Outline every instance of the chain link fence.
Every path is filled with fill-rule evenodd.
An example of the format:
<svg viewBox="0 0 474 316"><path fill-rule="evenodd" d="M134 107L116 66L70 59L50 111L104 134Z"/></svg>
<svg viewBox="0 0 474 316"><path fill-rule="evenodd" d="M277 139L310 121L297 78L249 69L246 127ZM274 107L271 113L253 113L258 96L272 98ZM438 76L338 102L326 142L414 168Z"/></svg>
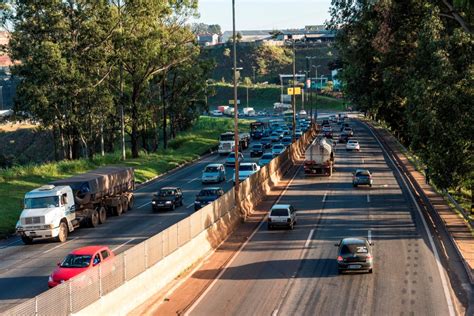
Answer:
<svg viewBox="0 0 474 316"><path fill-rule="evenodd" d="M235 203L234 189L232 188L217 200L159 233L116 256L113 260L105 261L101 264L53 288L6 311L4 315L65 315L78 312L114 290L143 272L163 259L207 229L234 209ZM282 155L273 160L258 173L240 184L240 198L243 204L246 200L259 201L264 198L264 186L277 175L277 179L290 167L294 155L301 151L312 137L314 131L310 131Z"/></svg>

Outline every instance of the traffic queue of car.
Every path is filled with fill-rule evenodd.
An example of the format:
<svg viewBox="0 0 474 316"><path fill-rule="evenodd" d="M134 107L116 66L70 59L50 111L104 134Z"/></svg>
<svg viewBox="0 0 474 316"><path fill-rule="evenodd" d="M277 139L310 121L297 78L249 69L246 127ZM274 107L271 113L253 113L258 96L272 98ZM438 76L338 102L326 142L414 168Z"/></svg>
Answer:
<svg viewBox="0 0 474 316"><path fill-rule="evenodd" d="M272 125L262 133L260 138L251 146L250 157L261 157L257 162L246 162L243 154L238 152L239 172L239 181L243 181L259 170L286 149L292 142L291 124L281 123ZM87 246L73 251L64 258L50 275L48 281L48 286L52 288L98 265L111 260L116 256L107 246ZM373 273L372 243L363 238L345 238L336 244L338 248L336 261L339 272L364 270ZM354 132L349 123L345 121L343 116L338 119L334 116L330 116L328 120L324 120L322 124L322 134L336 146L337 142L346 144L346 151L360 151L360 144L354 138ZM291 204L275 204L268 213L267 226L269 230L280 227L286 227L292 230L297 222L297 210ZM180 187L168 186L160 189L152 198L151 205L153 211L166 210L172 210L183 205L183 193ZM226 167L235 167L235 153L231 152L223 163L214 163L206 165L202 173L201 180L202 185L223 183L227 180ZM194 204L194 209L198 210L218 199L225 193L222 187L216 186L203 187L197 195ZM366 169L356 169L353 174L352 186L367 185L372 187L373 181L371 172ZM310 122L305 120L299 120L295 133L297 138L301 137L304 131L309 129ZM333 129L330 123L337 123L340 129L340 134L337 140L333 140ZM235 172L232 179L235 185Z"/></svg>

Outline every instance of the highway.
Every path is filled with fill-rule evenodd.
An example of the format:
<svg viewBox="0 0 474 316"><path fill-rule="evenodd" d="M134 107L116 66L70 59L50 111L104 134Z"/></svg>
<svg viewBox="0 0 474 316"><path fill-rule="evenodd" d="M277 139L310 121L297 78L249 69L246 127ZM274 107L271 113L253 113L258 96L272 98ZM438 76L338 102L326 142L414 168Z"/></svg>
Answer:
<svg viewBox="0 0 474 316"><path fill-rule="evenodd" d="M209 163L224 162L226 157L216 153L212 155L164 176L153 182L136 190L135 195L135 205L133 209L120 217L110 216L106 223L95 228L81 228L71 233L64 244L49 241L37 242L31 245L24 245L17 236L0 242L0 295L0 312L6 310L10 306L39 294L48 289L47 284L49 274L55 269L56 263L63 259L70 251L88 245L107 245L117 254L154 235L193 213L195 196L203 186L200 181L203 168ZM160 188L165 186L178 186L182 188L184 197L184 205L173 211L153 213L151 209L151 197ZM206 186L222 186L226 192L232 187L232 178L233 168L226 168L227 182L218 184L206 184ZM250 158L248 149L244 153L246 163L252 161L256 162L260 158Z"/></svg>
<svg viewBox="0 0 474 316"><path fill-rule="evenodd" d="M361 152L346 152L343 143L336 146L336 173L331 177L305 177L301 167L280 202L293 204L298 211L298 221L294 230L268 230L265 224L261 225L255 234L229 264L218 279L214 280L208 288L185 313L192 315L454 315L446 272L438 261L431 237L427 232L423 220L403 182L388 159L384 155L379 144L367 128L359 122L352 121L356 139L361 143ZM336 263L337 249L334 245L343 237L365 237L374 242L374 274L358 273L338 274ZM351 183L352 171L360 166L373 171L374 183L373 188L365 187L353 188ZM196 276L206 277L208 271L198 271Z"/></svg>

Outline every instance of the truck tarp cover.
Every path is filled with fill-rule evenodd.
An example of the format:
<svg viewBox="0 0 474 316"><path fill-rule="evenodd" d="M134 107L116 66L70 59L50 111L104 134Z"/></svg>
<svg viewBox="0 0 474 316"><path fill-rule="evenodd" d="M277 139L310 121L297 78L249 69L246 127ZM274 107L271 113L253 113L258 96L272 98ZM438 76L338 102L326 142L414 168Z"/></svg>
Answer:
<svg viewBox="0 0 474 316"><path fill-rule="evenodd" d="M316 138L313 142L307 149L305 153L305 161L313 161L317 164L324 164L330 160L331 158L332 146L327 142L325 138Z"/></svg>
<svg viewBox="0 0 474 316"><path fill-rule="evenodd" d="M82 174L65 179L55 181L50 183L56 186L70 186L77 196L77 193L82 194L90 193L94 195L103 196L116 194L120 191L132 190L133 188L134 172L132 167L102 167L83 174Z"/></svg>

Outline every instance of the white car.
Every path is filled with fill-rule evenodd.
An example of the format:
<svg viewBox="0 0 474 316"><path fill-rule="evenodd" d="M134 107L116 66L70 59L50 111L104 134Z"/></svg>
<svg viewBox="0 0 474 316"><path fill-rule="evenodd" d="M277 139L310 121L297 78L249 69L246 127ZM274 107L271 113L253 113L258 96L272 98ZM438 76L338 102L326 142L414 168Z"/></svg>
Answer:
<svg viewBox="0 0 474 316"><path fill-rule="evenodd" d="M253 163L241 163L239 166L239 182L241 182L245 180L252 175L260 170L260 166L256 163L252 162ZM233 182L235 186L235 171L233 174Z"/></svg>
<svg viewBox="0 0 474 316"><path fill-rule="evenodd" d="M293 229L297 221L296 214L296 209L292 205L288 204L275 204L270 211L267 222L268 228L270 230L275 227L287 227Z"/></svg>
<svg viewBox="0 0 474 316"><path fill-rule="evenodd" d="M349 139L347 143L346 144L346 149L347 151L352 150L360 151L360 145L357 140L355 140Z"/></svg>
<svg viewBox="0 0 474 316"><path fill-rule="evenodd" d="M217 110L213 110L212 112L211 110L211 114L210 112L211 116L213 116L219 117L223 116L223 113L221 111Z"/></svg>

